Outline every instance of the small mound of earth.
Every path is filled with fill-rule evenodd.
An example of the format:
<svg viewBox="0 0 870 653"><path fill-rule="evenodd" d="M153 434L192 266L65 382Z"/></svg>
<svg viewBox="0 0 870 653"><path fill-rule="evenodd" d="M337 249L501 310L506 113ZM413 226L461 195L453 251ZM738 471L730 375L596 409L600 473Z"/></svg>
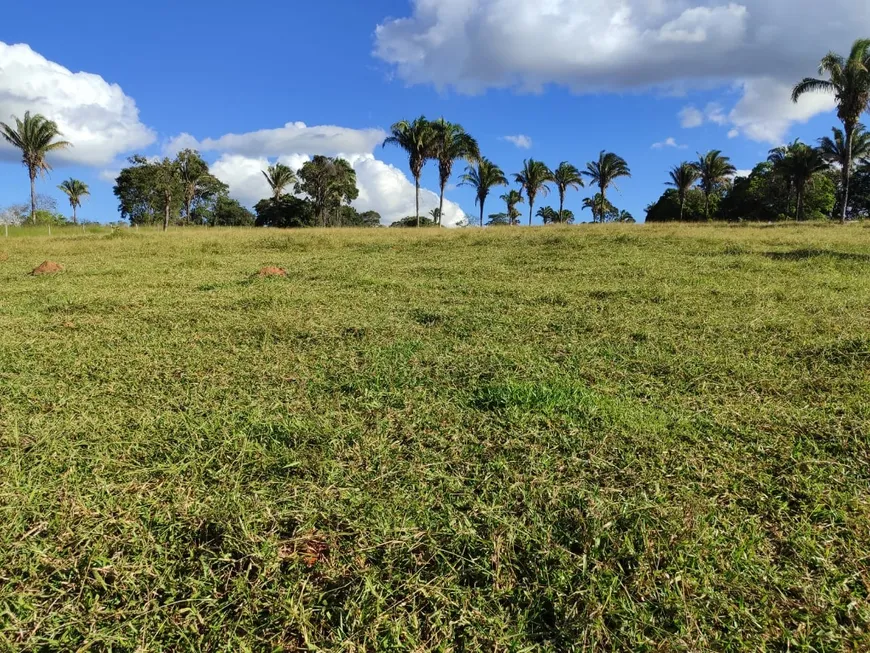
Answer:
<svg viewBox="0 0 870 653"><path fill-rule="evenodd" d="M51 274L59 272L63 270L63 267L59 264L55 262L47 260L34 269L31 274L35 276L47 274Z"/></svg>
<svg viewBox="0 0 870 653"><path fill-rule="evenodd" d="M284 269L272 266L268 266L260 269L256 276L263 277L285 277L288 275Z"/></svg>

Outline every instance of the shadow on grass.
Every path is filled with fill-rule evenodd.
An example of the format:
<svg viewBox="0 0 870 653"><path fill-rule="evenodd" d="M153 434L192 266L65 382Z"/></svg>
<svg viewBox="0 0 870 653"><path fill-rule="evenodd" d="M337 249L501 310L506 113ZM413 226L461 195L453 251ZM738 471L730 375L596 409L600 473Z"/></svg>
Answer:
<svg viewBox="0 0 870 653"><path fill-rule="evenodd" d="M766 252L762 255L774 261L797 261L806 260L818 257L828 257L843 261L855 261L866 262L870 261L870 255L866 254L833 251L808 248L804 248L783 252Z"/></svg>

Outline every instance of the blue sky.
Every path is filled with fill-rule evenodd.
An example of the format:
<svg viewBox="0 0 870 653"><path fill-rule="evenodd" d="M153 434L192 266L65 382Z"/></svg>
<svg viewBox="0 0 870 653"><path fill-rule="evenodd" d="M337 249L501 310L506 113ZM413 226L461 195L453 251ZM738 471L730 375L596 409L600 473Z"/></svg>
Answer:
<svg viewBox="0 0 870 653"><path fill-rule="evenodd" d="M379 210L388 221L414 211L406 162L400 151L375 146L391 122L423 114L459 122L479 140L484 154L512 173L530 156L554 166L564 159L582 167L605 148L626 158L634 174L611 196L615 204L642 219L644 207L660 195L669 167L706 149L722 149L740 170L751 168L771 147L796 137L812 142L836 124L830 97L809 98L796 107L787 99L789 85L813 71L817 61L829 48L846 51L854 37L870 35L870 9L860 0L754 0L731 3L700 0L407 0L384 0L275 3L256 0L245 3L153 0L147 3L81 2L71 18L67 3L41 2L40 13L53 19L35 22L32 8L20 3L5 8L0 49L0 121L29 108L55 119L77 147L56 163L50 178L39 182L38 191L62 198L55 186L71 175L90 183L92 195L79 212L84 218L108 221L118 219L111 179L132 152L159 155L187 145L199 147L237 197L249 206L265 194L257 173L264 164L280 157L296 166L326 143L323 153L348 155L358 172L362 193L358 208ZM0 207L28 199L27 176L13 152L0 149ZM476 217L473 195L467 187L449 189L451 220L462 210ZM571 192L566 205L587 221L579 206L589 191ZM436 166L427 166L423 186L437 189ZM522 135L532 141L529 148L518 147L505 137ZM504 209L493 197L486 213ZM552 194L538 205L556 202Z"/></svg>

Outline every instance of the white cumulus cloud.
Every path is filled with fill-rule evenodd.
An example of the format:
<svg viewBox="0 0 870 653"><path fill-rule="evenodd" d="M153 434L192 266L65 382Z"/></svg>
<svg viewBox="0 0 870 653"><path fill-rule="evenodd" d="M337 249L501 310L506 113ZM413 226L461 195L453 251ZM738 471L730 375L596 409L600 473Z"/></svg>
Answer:
<svg viewBox="0 0 870 653"><path fill-rule="evenodd" d="M683 127L696 127L708 121L755 140L772 142L794 124L827 110L831 103L816 99L796 108L782 101L779 86L785 87L815 72L819 59L831 48L845 50L855 38L870 34L870 12L863 0L688 0L412 0L409 15L383 21L376 29L374 52L403 82L455 89L464 93L479 93L495 87L536 93L549 84L562 85L577 93L657 88L666 91L716 87L734 88L743 95L730 107L685 108L679 117ZM772 80L777 86L765 91ZM768 104L760 98L769 93Z"/></svg>
<svg viewBox="0 0 870 653"><path fill-rule="evenodd" d="M288 152L310 152L329 156L333 156L343 152L370 152L384 141L386 134L382 129L373 128L365 129L355 129L331 125L309 126L302 122L290 122L281 127L238 134L230 133L217 138L209 138L199 141L185 132L169 141L164 148L169 152L177 151L186 147L203 151L214 151L244 155L248 157L267 156L279 156Z"/></svg>
<svg viewBox="0 0 870 653"><path fill-rule="evenodd" d="M65 140L70 141L75 147L51 155L51 160L58 163L72 163L97 166L109 164L116 156L150 145L157 137L153 131L140 122L138 110L134 100L126 95L119 85L110 83L98 75L85 72L74 72L45 58L25 44L7 44L0 41L0 121L10 123L12 115L22 118L25 112L39 113L56 122ZM9 144L1 143L0 159L18 158Z"/></svg>
<svg viewBox="0 0 870 653"><path fill-rule="evenodd" d="M681 149L685 149L688 147L686 145L682 145L677 143L676 139L672 137L668 137L663 141L654 143L651 147L653 149L674 148Z"/></svg>
<svg viewBox="0 0 870 653"><path fill-rule="evenodd" d="M503 136L502 140L509 142L521 149L530 149L533 144L532 139L528 136L521 134L516 135Z"/></svg>

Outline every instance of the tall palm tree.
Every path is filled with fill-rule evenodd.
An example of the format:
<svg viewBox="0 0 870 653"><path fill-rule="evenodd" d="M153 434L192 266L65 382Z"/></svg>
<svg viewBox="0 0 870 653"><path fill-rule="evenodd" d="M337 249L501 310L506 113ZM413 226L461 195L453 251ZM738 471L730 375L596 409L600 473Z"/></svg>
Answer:
<svg viewBox="0 0 870 653"><path fill-rule="evenodd" d="M262 172L272 190L274 200L278 201L283 194L286 187L297 182L297 174L288 166L279 162L275 164L268 166L267 170Z"/></svg>
<svg viewBox="0 0 870 653"><path fill-rule="evenodd" d="M27 111L22 120L14 116L15 128L0 121L0 134L8 142L20 150L22 154L22 162L28 168L31 190L31 221L36 222L36 202L35 183L36 177L50 171L51 167L46 158L49 152L60 150L72 146L69 142L56 139L62 136L56 123L39 114L32 115Z"/></svg>
<svg viewBox="0 0 870 653"><path fill-rule="evenodd" d="M465 131L461 125L448 122L442 118L432 124L433 131L432 156L438 161L440 186L439 213L438 223L440 226L440 217L443 210L444 193L452 172L454 161L462 159L474 164L480 157L480 151L477 141Z"/></svg>
<svg viewBox="0 0 870 653"><path fill-rule="evenodd" d="M77 224L77 207L81 206L81 201L84 196L90 196L88 185L81 181L73 178L70 178L57 187L67 196L73 212L73 225Z"/></svg>
<svg viewBox="0 0 870 653"><path fill-rule="evenodd" d="M801 143L793 148L786 160L786 165L794 184L796 192L796 220L802 220L805 216L804 198L806 186L812 183L815 175L828 169L829 165L819 149Z"/></svg>
<svg viewBox="0 0 870 653"><path fill-rule="evenodd" d="M832 137L823 137L818 140L821 153L825 160L832 164L838 164L841 168L845 167L850 157L846 145L843 131L835 127L832 130ZM851 148L851 161L857 161L867 159L870 155L870 134L865 129L863 125L859 123L853 133Z"/></svg>
<svg viewBox="0 0 870 653"><path fill-rule="evenodd" d="M703 155L698 154L699 160L693 164L698 172L699 184L705 196L705 219L710 220L709 200L712 194L727 183L736 172L735 166L730 162L730 158L722 155L721 150L713 150Z"/></svg>
<svg viewBox="0 0 870 653"><path fill-rule="evenodd" d="M475 191L476 203L480 209L480 226L483 227L484 204L492 188L496 186L506 186L508 182L502 169L486 157L481 157L478 161L476 167L472 165L466 168L466 172L462 175L460 185L472 187Z"/></svg>
<svg viewBox="0 0 870 653"><path fill-rule="evenodd" d="M684 216L684 209L687 193L694 186L698 179L698 171L690 162L683 162L679 165L674 167L670 172L670 181L665 184L676 189L678 193L680 208L680 221L682 221Z"/></svg>
<svg viewBox="0 0 870 653"><path fill-rule="evenodd" d="M847 59L836 53L830 52L821 60L818 71L820 76L826 75L828 79L805 78L794 87L791 99L796 103L804 93L820 91L834 94L839 118L843 124L845 133L844 150L846 154L842 174L841 221L845 222L847 213L852 162L852 151L853 137L861 115L870 106L870 39L859 39L854 42Z"/></svg>
<svg viewBox="0 0 870 653"><path fill-rule="evenodd" d="M572 188L577 190L581 187L585 186L581 173L575 166L567 162L562 162L553 172L553 182L558 190L560 203L558 220L561 224L563 222L564 204L565 195L568 189Z"/></svg>
<svg viewBox="0 0 870 653"><path fill-rule="evenodd" d="M500 199L506 203L508 220L508 224L512 226L515 224L520 214L516 207L517 204L525 202L522 193L523 192L513 189L501 196Z"/></svg>
<svg viewBox="0 0 870 653"><path fill-rule="evenodd" d="M550 190L546 183L552 181L553 173L544 163L533 159L524 160L524 169L519 173L514 174L514 179L526 193L529 201L529 226L531 226L534 207L534 201L539 193L543 196L547 196Z"/></svg>
<svg viewBox="0 0 870 653"><path fill-rule="evenodd" d="M794 188L794 181L788 166L788 161L790 153L802 143L796 138L792 143L776 147L769 151L768 160L773 166L773 173L781 178L785 183L787 188L786 201L786 213L791 213L791 204L792 192Z"/></svg>
<svg viewBox="0 0 870 653"><path fill-rule="evenodd" d="M420 179L425 162L432 158L433 150L432 144L434 136L432 124L424 116L420 117L410 122L404 120L392 125L390 131L391 135L386 138L382 146L395 145L405 150L409 157L409 167L415 180L416 194L416 213L417 227L420 226L419 198L420 194Z"/></svg>
<svg viewBox="0 0 870 653"><path fill-rule="evenodd" d="M621 157L614 153L601 150L598 161L590 162L587 165L587 169L581 173L590 178L593 184L598 186L602 202L602 206L606 206L606 191L608 187L612 185L615 187L615 180L621 177L631 177L631 173L626 161ZM601 219L605 216L602 212Z"/></svg>

